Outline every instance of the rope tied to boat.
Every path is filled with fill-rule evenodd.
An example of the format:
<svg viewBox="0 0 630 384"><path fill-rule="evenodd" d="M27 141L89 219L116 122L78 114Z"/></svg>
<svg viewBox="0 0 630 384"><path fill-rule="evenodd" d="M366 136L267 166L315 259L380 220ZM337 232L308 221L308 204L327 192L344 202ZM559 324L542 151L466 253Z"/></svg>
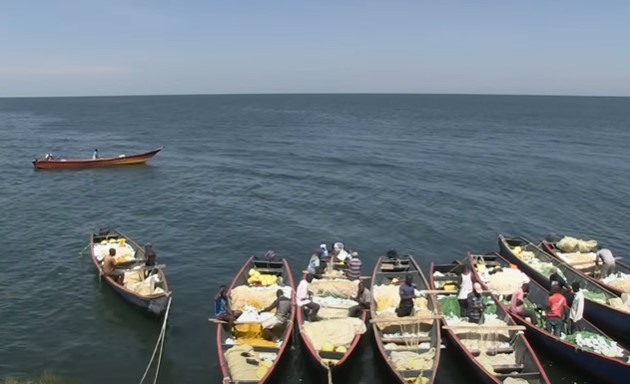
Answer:
<svg viewBox="0 0 630 384"><path fill-rule="evenodd" d="M160 350L156 366L156 370L154 379L153 384L157 383L161 362L162 355L163 351L163 347L165 336L166 327L170 310L170 306L172 301L172 296L169 297L167 305L161 330L157 341L151 358L147 366L140 382L142 384L146 377L150 368L153 364L154 359L158 349Z"/></svg>
<svg viewBox="0 0 630 384"><path fill-rule="evenodd" d="M329 384L333 384L332 375L332 373L330 365L326 364L325 366L327 371L327 383Z"/></svg>

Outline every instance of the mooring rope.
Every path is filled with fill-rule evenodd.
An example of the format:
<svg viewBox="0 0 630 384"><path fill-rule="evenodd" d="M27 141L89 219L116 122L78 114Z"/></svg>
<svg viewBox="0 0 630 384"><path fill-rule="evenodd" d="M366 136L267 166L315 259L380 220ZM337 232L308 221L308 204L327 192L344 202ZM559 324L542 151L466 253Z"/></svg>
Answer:
<svg viewBox="0 0 630 384"><path fill-rule="evenodd" d="M165 337L166 326L170 310L170 306L172 301L172 296L170 296L167 305L164 318L162 327L157 341L151 358L149 363L147 366L140 383L141 384L143 383L146 377L155 357L157 351L159 346L160 351L156 368L156 371L153 383L157 383L160 368L161 360L163 349L163 344Z"/></svg>
<svg viewBox="0 0 630 384"><path fill-rule="evenodd" d="M327 376L328 384L333 384L331 368L328 364L326 364L327 374Z"/></svg>

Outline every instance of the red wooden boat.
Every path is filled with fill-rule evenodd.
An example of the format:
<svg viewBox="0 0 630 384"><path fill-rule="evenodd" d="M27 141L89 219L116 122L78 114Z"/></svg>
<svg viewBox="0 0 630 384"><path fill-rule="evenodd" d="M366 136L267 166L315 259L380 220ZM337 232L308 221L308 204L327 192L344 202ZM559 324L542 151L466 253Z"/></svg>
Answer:
<svg viewBox="0 0 630 384"><path fill-rule="evenodd" d="M116 166L142 164L146 162L163 149L163 147L158 148L144 153L128 155L123 155L93 159L37 159L33 160L33 166L37 169L66 169L89 168L94 168Z"/></svg>
<svg viewBox="0 0 630 384"><path fill-rule="evenodd" d="M233 289L240 286L253 286L248 282L249 276L249 271L253 269L264 275L272 275L277 277L277 285L284 290L288 288L291 292L289 297L292 303L292 309L287 322L285 326L273 331L279 334L280 343L265 342L261 338L260 342L253 342L251 338L245 340L246 344L240 344L239 340L234 338L232 333L227 331L223 326L218 325L216 332L216 343L223 384L255 384L272 383L273 374L289 344L294 326L293 320L296 312L295 299L295 287L287 259L271 261L255 259L252 255L244 264L230 285L227 293L231 300L230 296ZM230 370L229 354L231 349L245 346L252 346L252 351L248 353L253 360L262 365L263 356L274 356L270 365L259 377L249 377L247 373L238 370L236 363ZM264 305L272 304L269 302Z"/></svg>

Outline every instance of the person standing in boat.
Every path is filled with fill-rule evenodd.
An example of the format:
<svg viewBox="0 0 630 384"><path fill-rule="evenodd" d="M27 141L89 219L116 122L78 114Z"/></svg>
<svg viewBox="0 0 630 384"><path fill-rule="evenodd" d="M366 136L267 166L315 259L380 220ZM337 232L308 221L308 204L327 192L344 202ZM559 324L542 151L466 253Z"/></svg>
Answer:
<svg viewBox="0 0 630 384"><path fill-rule="evenodd" d="M525 299L529 292L529 283L523 283L522 286L512 293L509 309L509 313L510 312L526 319L528 318L532 324L537 325L537 321L536 314L532 311L524 309L523 303Z"/></svg>
<svg viewBox="0 0 630 384"><path fill-rule="evenodd" d="M484 320L483 313L485 306L483 302L483 298L481 294L482 290L480 283L476 282L473 285L473 290L468 294L467 301L467 316L469 322L478 324L482 324Z"/></svg>
<svg viewBox="0 0 630 384"><path fill-rule="evenodd" d="M572 289L574 293L573 301L570 308L569 317L569 332L573 334L574 333L583 330L581 325L583 316L584 306L584 293L580 290L580 286L578 282L572 282Z"/></svg>
<svg viewBox="0 0 630 384"><path fill-rule="evenodd" d="M349 308L349 314L348 312L349 317L359 317L359 316L363 310L369 310L372 298L370 290L365 287L364 283L360 281L358 285L357 297L355 299L358 303L358 305L353 306Z"/></svg>
<svg viewBox="0 0 630 384"><path fill-rule="evenodd" d="M321 258L322 252L321 248L315 251L312 255L309 261L307 268L307 272L312 275L318 275L320 272Z"/></svg>
<svg viewBox="0 0 630 384"><path fill-rule="evenodd" d="M546 331L554 334L554 335L559 337L563 329L563 318L565 310L568 308L566 298L562 295L560 286L557 284L551 286L550 294L548 300L546 310Z"/></svg>
<svg viewBox="0 0 630 384"><path fill-rule="evenodd" d="M347 278L352 281L360 279L361 275L361 269L362 263L359 257L358 252L352 252L350 257L346 259L346 263L348 267L346 274Z"/></svg>
<svg viewBox="0 0 630 384"><path fill-rule="evenodd" d="M569 286L564 278L560 275L559 271L556 267L552 267L550 270L549 280L550 282L550 288L554 286L554 285L558 285L561 290L569 290Z"/></svg>
<svg viewBox="0 0 630 384"><path fill-rule="evenodd" d="M316 321L318 312L320 308L320 305L312 301L313 294L308 289L309 285L312 281L313 278L311 274L305 274L303 278L298 285L296 289L296 296L297 304L304 313L308 321L312 322Z"/></svg>
<svg viewBox="0 0 630 384"><path fill-rule="evenodd" d="M145 266L149 268L145 268L145 278L149 276L153 270L153 268L156 264L156 254L152 247L152 243L149 243L145 244L144 252L145 260Z"/></svg>
<svg viewBox="0 0 630 384"><path fill-rule="evenodd" d="M291 311L291 300L285 296L282 289L278 289L276 293L277 299L272 304L257 313L268 312L275 308L277 313L272 317L262 322L262 329L263 338L269 341L276 341L273 335L273 328L277 326L286 324L289 318Z"/></svg>
<svg viewBox="0 0 630 384"><path fill-rule="evenodd" d="M98 149L95 149L93 155L92 159L95 160L99 158L98 151Z"/></svg>
<svg viewBox="0 0 630 384"><path fill-rule="evenodd" d="M103 258L103 275L111 277L114 281L123 286L125 279L125 272L122 271L116 268L116 259L114 258L116 255L116 248L109 248L109 254Z"/></svg>
<svg viewBox="0 0 630 384"><path fill-rule="evenodd" d="M242 311L232 311L230 307L227 295L227 289L225 285L221 285L219 291L215 296L214 300L215 302L215 319L224 322L223 326L226 331L230 332L234 326L234 322L242 313ZM212 319L208 319L211 321Z"/></svg>
<svg viewBox="0 0 630 384"><path fill-rule="evenodd" d="M615 265L615 260L614 256L610 250L606 248L599 248L596 254L596 264L600 266L600 278L604 278L615 272L614 271Z"/></svg>
<svg viewBox="0 0 630 384"><path fill-rule="evenodd" d="M468 296L473 290L473 284L471 271L469 265L465 264L463 267L463 270L459 277L459 290L457 298L458 300L460 311L460 318L467 318L467 302Z"/></svg>
<svg viewBox="0 0 630 384"><path fill-rule="evenodd" d="M414 304L413 299L416 298L415 291L415 286L413 283L413 277L410 273L405 276L405 280L403 284L401 284L399 289L400 301L398 308L396 308L396 313L398 317L411 316L413 312L414 308Z"/></svg>

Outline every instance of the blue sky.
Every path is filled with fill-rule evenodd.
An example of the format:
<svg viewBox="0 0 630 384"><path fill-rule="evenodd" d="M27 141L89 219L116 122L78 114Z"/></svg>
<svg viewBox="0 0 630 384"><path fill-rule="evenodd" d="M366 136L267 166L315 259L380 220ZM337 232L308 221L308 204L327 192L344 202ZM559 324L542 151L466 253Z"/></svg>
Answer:
<svg viewBox="0 0 630 384"><path fill-rule="evenodd" d="M151 1L129 0L58 0L52 1L0 0L0 97L42 96L259 93L474 93L510 94L615 95L630 96L630 1L615 0L605 1L482 1L320 0L316 1L210 0Z"/></svg>

